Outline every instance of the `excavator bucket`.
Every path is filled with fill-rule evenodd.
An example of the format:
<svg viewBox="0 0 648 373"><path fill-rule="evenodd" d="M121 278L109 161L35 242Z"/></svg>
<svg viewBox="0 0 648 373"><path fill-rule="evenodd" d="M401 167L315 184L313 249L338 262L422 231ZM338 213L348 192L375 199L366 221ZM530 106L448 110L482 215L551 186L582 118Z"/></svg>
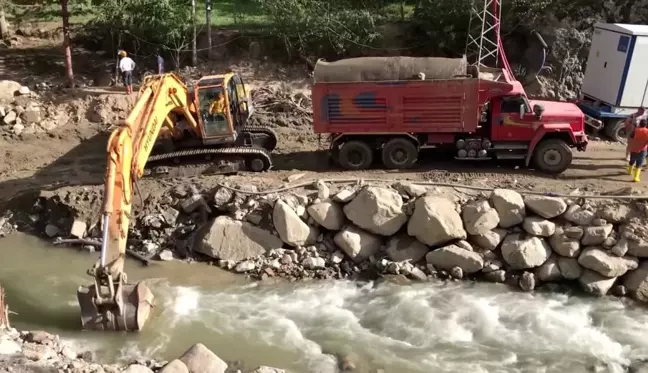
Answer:
<svg viewBox="0 0 648 373"><path fill-rule="evenodd" d="M77 297L81 310L82 329L95 330L132 331L138 331L142 329L149 316L153 303L154 296L150 290L142 281L136 284L124 284L120 286L121 290L115 288L115 294L114 301L105 302L98 294L96 285L86 286L80 286L77 292Z"/></svg>

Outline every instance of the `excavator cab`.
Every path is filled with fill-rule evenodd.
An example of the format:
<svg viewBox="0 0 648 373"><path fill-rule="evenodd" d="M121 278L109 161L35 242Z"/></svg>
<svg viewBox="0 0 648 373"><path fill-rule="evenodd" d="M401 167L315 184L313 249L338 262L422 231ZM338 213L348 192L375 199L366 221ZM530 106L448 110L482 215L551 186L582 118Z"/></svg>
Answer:
<svg viewBox="0 0 648 373"><path fill-rule="evenodd" d="M207 143L234 142L240 131L246 124L250 113L247 92L240 76L236 74L230 73L222 75L202 77L197 83L194 92L194 100L198 113L198 121L201 128L203 141Z"/></svg>
<svg viewBox="0 0 648 373"><path fill-rule="evenodd" d="M225 137L231 136L233 129L230 119L231 115L227 109L225 94L223 88L218 86L199 88L196 92L199 111L199 121L201 125L203 138L207 139Z"/></svg>

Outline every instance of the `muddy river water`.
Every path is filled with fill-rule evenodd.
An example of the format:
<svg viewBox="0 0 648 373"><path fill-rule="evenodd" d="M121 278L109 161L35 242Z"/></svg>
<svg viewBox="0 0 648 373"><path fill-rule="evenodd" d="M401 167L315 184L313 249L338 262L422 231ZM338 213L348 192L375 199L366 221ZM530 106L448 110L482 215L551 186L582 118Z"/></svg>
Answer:
<svg viewBox="0 0 648 373"><path fill-rule="evenodd" d="M83 253L73 249L51 246L33 237L14 235L0 240L0 281L7 291L14 326L20 329L45 329L86 348L93 349L101 361L145 357L174 359L193 343L202 342L225 360L243 360L246 366L263 364L286 369L296 373L316 372L323 373L336 372L336 362L329 354L351 354L359 364L358 372L373 372L377 369L402 373L455 372L589 372L594 366L607 372L618 372L632 360L648 357L648 310L629 302L623 302L611 297L600 299L562 294L514 292L502 284L434 283L403 286L386 283L376 286L333 281L290 284L252 284L243 278L201 263L165 262L144 269L136 262L127 262L129 279L153 278L151 287L158 298L154 316L143 332L136 334L80 332L75 292L78 285L90 282L85 272L97 258L97 254Z"/></svg>

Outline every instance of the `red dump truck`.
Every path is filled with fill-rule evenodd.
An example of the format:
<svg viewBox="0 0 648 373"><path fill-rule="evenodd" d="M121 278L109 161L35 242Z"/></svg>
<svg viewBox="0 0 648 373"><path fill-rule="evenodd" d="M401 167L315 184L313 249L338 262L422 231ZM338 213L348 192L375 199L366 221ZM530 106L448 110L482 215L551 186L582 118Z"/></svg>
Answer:
<svg viewBox="0 0 648 373"><path fill-rule="evenodd" d="M363 62L358 59L350 59L329 63L318 61L314 73L315 82L312 91L314 132L329 135L332 160L347 170L359 170L369 168L377 158L389 169L400 169L410 167L416 162L420 150L427 148L443 148L454 153L457 160L501 159L519 159L543 172L557 174L568 168L572 162L572 149L585 151L588 141L584 128L584 115L574 103L529 100L521 84L505 69L466 66L465 61L450 62L454 67L445 66L442 73L428 75L410 72L425 70L426 60L408 57L369 57ZM382 71L396 71L383 80L379 76ZM341 64L340 73L335 73L335 64ZM372 74L361 69L370 70L381 64ZM455 74L453 70L464 73Z"/></svg>

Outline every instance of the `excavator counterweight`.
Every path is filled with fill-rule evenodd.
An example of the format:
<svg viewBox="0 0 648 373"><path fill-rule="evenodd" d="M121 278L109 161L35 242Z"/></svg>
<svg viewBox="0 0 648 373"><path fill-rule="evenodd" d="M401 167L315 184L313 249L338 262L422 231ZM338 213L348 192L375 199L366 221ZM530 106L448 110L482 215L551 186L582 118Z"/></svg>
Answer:
<svg viewBox="0 0 648 373"><path fill-rule="evenodd" d="M268 128L248 127L247 123L251 110L248 93L239 75L232 73L201 78L191 91L175 73L147 77L142 83L137 101L125 122L111 134L107 148L107 164L105 180L101 255L99 260L88 272L94 279L94 284L79 287L77 297L81 312L81 324L84 329L96 330L139 331L144 327L153 307L154 295L144 283L128 283L124 267L129 225L131 218L133 188L138 179L142 177L147 162L170 160L180 163L185 159L200 157L213 163L234 159L244 164L247 169L256 172L268 170L272 165L270 154L277 144L276 134Z"/></svg>

